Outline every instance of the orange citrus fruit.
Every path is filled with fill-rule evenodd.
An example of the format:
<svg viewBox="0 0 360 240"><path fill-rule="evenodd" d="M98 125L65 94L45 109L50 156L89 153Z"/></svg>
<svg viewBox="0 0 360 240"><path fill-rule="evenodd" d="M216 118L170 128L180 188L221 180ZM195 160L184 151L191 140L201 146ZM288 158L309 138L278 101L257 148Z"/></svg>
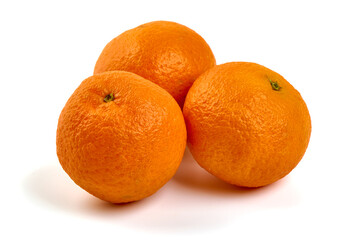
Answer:
<svg viewBox="0 0 360 240"><path fill-rule="evenodd" d="M296 167L303 156L309 143L311 128L310 116L306 105L298 91L280 75L270 69L254 63L240 62L233 62L216 66L202 74L194 83L189 91L184 105L183 112L187 127L189 148L195 160L205 169L217 177L231 184L248 187L260 187L274 182L285 176Z"/></svg>
<svg viewBox="0 0 360 240"><path fill-rule="evenodd" d="M215 58L210 48L203 38L194 31L185 26L174 22L162 21L156 21L144 24L124 32L112 40L106 45L98 59L94 71L95 74L107 71L116 70L121 70L135 73L157 84L169 92L182 107L188 90L197 77L205 71L215 65Z"/></svg>
<svg viewBox="0 0 360 240"><path fill-rule="evenodd" d="M129 202L139 200L153 194L167 182L175 173L181 161L186 145L186 128L180 107L168 92L155 84L135 74L121 71L113 71L95 75L84 80L68 100L59 117L56 142L57 146L57 154L62 167L75 183L98 198L115 203Z"/></svg>

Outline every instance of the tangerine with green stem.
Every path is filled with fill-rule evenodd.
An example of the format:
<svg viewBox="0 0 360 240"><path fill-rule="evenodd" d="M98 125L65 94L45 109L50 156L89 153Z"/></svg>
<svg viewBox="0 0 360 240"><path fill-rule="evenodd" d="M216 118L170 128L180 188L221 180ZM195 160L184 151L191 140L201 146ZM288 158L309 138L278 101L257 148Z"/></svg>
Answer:
<svg viewBox="0 0 360 240"><path fill-rule="evenodd" d="M187 127L189 148L195 160L205 169L217 177L231 184L248 187L258 187L270 184L282 178L291 172L301 160L307 148L310 139L311 129L311 122L309 112L306 105L299 92L279 74L263 66L254 63L240 62L233 62L216 66L202 74L194 83L189 91L184 105L183 112Z"/></svg>
<svg viewBox="0 0 360 240"><path fill-rule="evenodd" d="M82 188L100 199L114 203L120 203L136 201L152 195L166 183L175 173L181 161L186 145L186 128L180 107L168 92L157 85L133 73L118 71L112 71L94 75L84 80L68 100L59 117L56 140L58 158L62 167L72 180Z"/></svg>

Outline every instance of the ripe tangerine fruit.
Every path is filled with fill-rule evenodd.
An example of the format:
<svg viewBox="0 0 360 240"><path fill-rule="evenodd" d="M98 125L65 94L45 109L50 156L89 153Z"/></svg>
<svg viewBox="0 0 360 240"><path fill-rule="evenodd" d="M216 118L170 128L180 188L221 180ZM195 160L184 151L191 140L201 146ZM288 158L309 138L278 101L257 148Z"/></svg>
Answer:
<svg viewBox="0 0 360 240"><path fill-rule="evenodd" d="M202 74L194 83L188 93L184 106L183 111L188 133L188 142L189 148L195 160L206 170L222 180L235 185L249 187L260 187L274 182L285 176L296 167L303 156L309 143L311 128L311 122L309 112L305 103L298 91L279 74L263 66L254 63L242 62L233 62L216 66Z"/></svg>
<svg viewBox="0 0 360 240"><path fill-rule="evenodd" d="M201 36L186 26L174 22L164 21L154 21L139 26L124 32L112 40L106 45L98 59L95 66L94 74L114 70L121 70L135 73L159 85L170 93L182 107L188 90L197 77L205 71L214 66L216 62L213 54L209 46Z"/></svg>
<svg viewBox="0 0 360 240"><path fill-rule="evenodd" d="M168 92L155 84L135 74L121 71L112 71L92 76L83 81L68 100L59 117L56 142L59 161L65 171L75 183L98 198L115 203L121 203L139 200L151 195L164 185L175 173L181 161L186 145L186 128L180 107Z"/></svg>

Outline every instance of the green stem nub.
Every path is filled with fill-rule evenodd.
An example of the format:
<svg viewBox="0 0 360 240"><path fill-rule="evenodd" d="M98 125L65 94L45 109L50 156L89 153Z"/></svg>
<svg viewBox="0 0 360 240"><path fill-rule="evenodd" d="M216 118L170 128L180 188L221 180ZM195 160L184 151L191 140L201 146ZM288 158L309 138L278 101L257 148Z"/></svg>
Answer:
<svg viewBox="0 0 360 240"><path fill-rule="evenodd" d="M275 82L270 79L269 80L273 90L278 91L281 89L281 88L277 82L275 80Z"/></svg>
<svg viewBox="0 0 360 240"><path fill-rule="evenodd" d="M111 94L106 95L104 99L104 102L108 103L109 102L114 100L114 96L113 93L109 93Z"/></svg>

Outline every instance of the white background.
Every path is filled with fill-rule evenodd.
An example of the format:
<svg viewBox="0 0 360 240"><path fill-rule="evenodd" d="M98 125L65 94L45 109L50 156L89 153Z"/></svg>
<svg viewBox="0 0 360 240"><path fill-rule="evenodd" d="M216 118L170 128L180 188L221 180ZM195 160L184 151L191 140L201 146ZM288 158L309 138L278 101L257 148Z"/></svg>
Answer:
<svg viewBox="0 0 360 240"><path fill-rule="evenodd" d="M360 211L359 203L360 163L360 93L360 13L355 1L204 1L126 1L0 1L0 55L1 81L0 90L1 108L0 129L1 239L185 239L328 239L359 239ZM123 31L153 20L167 20L179 22L197 31L210 44L219 64L231 61L249 61L261 64L281 74L300 91L310 110L313 128L310 144L304 157L296 169L288 176L272 185L254 190L240 189L223 183L199 168L187 150L182 164L173 179L154 195L142 201L123 205L112 205L95 198L74 184L62 169L57 159L55 139L58 116L66 101L81 81L91 75L97 58L105 44Z"/></svg>

